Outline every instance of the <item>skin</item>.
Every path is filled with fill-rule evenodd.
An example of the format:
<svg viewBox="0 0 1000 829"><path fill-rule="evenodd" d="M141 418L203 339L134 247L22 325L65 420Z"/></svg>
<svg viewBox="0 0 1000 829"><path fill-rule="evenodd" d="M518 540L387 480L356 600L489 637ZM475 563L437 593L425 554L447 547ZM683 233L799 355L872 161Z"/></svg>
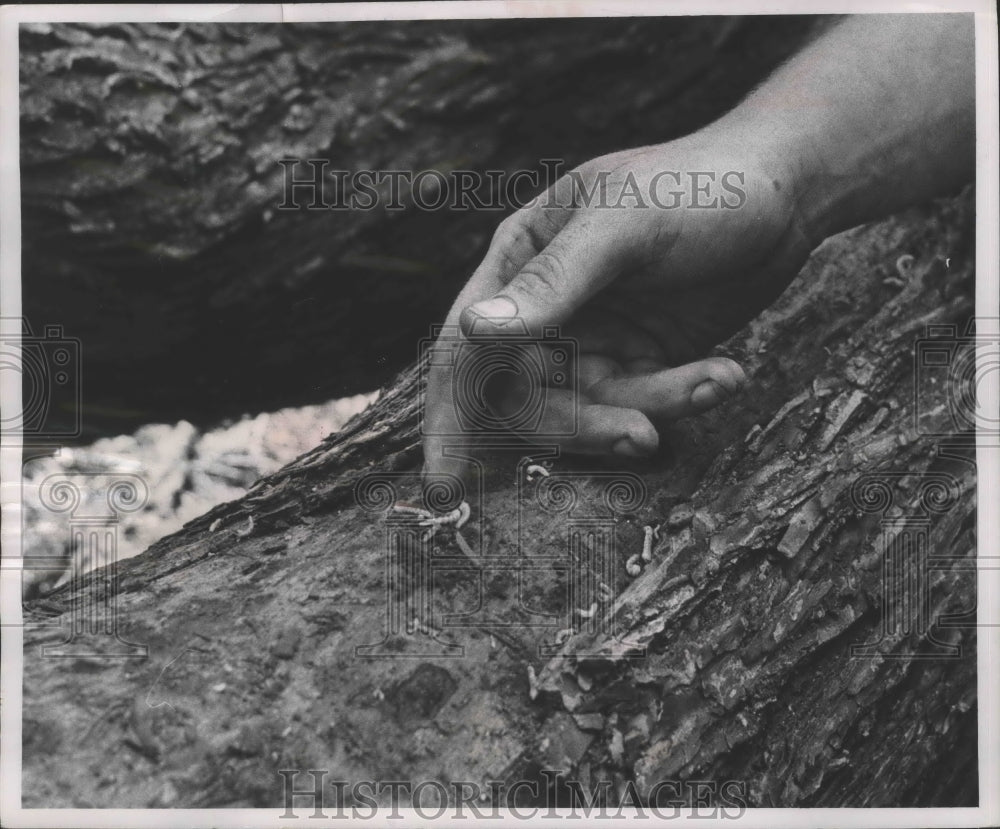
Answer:
<svg viewBox="0 0 1000 829"><path fill-rule="evenodd" d="M577 411L576 434L540 440L572 452L639 457L654 454L660 442L656 424L698 414L733 399L747 382L743 368L729 359L703 356L746 324L782 292L818 244L828 236L933 197L952 193L973 178L975 149L974 44L972 15L868 15L845 19L799 53L730 113L697 133L663 144L623 151L589 161L537 199L502 222L485 257L451 307L445 324L461 327L464 336L539 336L544 326L559 325L561 336L578 341L577 389L547 379L545 420L536 431L549 434L570 432ZM464 477L466 465L442 451L459 433L450 369L432 368L428 375L425 413L425 475L448 473ZM495 382L490 403L501 415L517 409L529 392L521 380ZM602 180L610 209L583 195ZM745 197L720 187L724 174ZM651 204L650 193L658 194L660 205L681 204L667 209ZM679 171L681 182L663 177L663 171ZM457 350L459 343L441 340L439 348ZM464 434L461 440L475 444L476 434ZM690 171L706 174L692 183ZM638 191L643 202L624 195Z"/></svg>

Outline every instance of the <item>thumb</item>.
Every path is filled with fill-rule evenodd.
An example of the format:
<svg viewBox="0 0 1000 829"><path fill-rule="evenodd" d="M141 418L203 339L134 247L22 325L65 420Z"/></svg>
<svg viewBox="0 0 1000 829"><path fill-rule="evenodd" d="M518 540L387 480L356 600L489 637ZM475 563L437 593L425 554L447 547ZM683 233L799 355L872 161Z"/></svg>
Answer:
<svg viewBox="0 0 1000 829"><path fill-rule="evenodd" d="M593 227L591 222L578 221L567 224L544 249L531 259L493 296L469 306L462 312L460 323L463 333L467 336L487 330L491 333L509 332L513 334L528 332L537 336L543 326L562 324L588 299L612 281L620 271L621 257L608 237ZM510 324L516 319L518 324Z"/></svg>

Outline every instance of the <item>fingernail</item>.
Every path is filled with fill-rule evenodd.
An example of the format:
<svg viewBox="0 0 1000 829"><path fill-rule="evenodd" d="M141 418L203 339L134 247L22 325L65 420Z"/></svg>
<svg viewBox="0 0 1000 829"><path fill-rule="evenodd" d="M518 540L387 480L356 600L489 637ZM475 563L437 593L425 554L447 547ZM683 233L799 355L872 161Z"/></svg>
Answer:
<svg viewBox="0 0 1000 829"><path fill-rule="evenodd" d="M649 454L637 444L627 437L618 440L613 446L612 450L614 454L627 457L645 457Z"/></svg>
<svg viewBox="0 0 1000 829"><path fill-rule="evenodd" d="M511 319L517 317L518 313L518 308L514 301L507 297L499 296L482 302L472 305L469 310L481 317L494 321Z"/></svg>
<svg viewBox="0 0 1000 829"><path fill-rule="evenodd" d="M733 392L731 392L714 380L705 380L692 391L690 398L691 405L700 410L711 408L718 405L733 396Z"/></svg>

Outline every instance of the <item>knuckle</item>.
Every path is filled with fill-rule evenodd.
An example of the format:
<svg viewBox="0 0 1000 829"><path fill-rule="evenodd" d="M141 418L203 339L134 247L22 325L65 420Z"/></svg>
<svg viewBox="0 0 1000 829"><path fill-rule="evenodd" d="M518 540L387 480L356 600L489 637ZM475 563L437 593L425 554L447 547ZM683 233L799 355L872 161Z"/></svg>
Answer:
<svg viewBox="0 0 1000 829"><path fill-rule="evenodd" d="M502 220L497 227L493 236L493 244L507 245L516 240L522 231L521 225L523 220L522 219L520 213L514 213Z"/></svg>
<svg viewBox="0 0 1000 829"><path fill-rule="evenodd" d="M523 263L533 250L531 234L526 226L523 218L518 214L514 214L501 222L494 233L491 244L491 248L494 254L498 258L501 268L501 277L505 283L516 274L519 267L518 262Z"/></svg>
<svg viewBox="0 0 1000 829"><path fill-rule="evenodd" d="M518 258L514 256L510 248L505 247L498 249L499 278L502 284L506 285L515 277L519 269L519 263Z"/></svg>
<svg viewBox="0 0 1000 829"><path fill-rule="evenodd" d="M550 294L558 290L565 277L565 271L560 257L550 250L544 250L529 261L518 275L518 287L527 294L535 296L541 296Z"/></svg>
<svg viewBox="0 0 1000 829"><path fill-rule="evenodd" d="M534 220L533 224L534 234L534 241L539 250L551 241L563 228L566 224L568 216L567 211L541 206L534 211Z"/></svg>
<svg viewBox="0 0 1000 829"><path fill-rule="evenodd" d="M508 284L522 269L531 267L532 259L543 255L545 247L558 230L548 227L551 220L545 215L521 211L502 221L494 233L492 244L493 253L499 266L499 277L504 284Z"/></svg>
<svg viewBox="0 0 1000 829"><path fill-rule="evenodd" d="M499 224L494 234L493 242L501 247L513 250L534 249L536 236L534 228L534 215L523 210L517 212L506 218Z"/></svg>

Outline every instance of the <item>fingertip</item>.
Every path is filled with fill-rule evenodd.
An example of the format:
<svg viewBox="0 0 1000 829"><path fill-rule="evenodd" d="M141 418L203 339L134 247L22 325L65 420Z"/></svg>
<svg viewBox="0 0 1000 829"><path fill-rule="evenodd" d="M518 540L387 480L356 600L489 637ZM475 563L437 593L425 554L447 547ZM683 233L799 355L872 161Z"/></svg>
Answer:
<svg viewBox="0 0 1000 829"><path fill-rule="evenodd" d="M612 452L617 455L628 457L649 457L657 451L659 444L659 435L655 428L648 418L640 412L634 411L627 424L626 435L618 439L612 446Z"/></svg>
<svg viewBox="0 0 1000 829"><path fill-rule="evenodd" d="M695 412L702 412L719 405L731 397L731 393L724 387L714 380L705 380L692 391L690 397L690 402Z"/></svg>
<svg viewBox="0 0 1000 829"><path fill-rule="evenodd" d="M653 454L659 448L659 435L656 429L652 423L646 416L637 411L638 416L630 426L629 431L629 439L633 441L646 454Z"/></svg>
<svg viewBox="0 0 1000 829"><path fill-rule="evenodd" d="M697 392L706 382L713 381L719 385L727 396L734 396L747 384L747 375L740 364L729 358L717 357L707 360L707 373L709 380L702 383L693 391ZM692 392L692 402L694 399L694 392Z"/></svg>
<svg viewBox="0 0 1000 829"><path fill-rule="evenodd" d="M641 447L629 438L625 437L618 440L612 447L612 452L616 455L627 457L645 457L647 453L643 451Z"/></svg>

